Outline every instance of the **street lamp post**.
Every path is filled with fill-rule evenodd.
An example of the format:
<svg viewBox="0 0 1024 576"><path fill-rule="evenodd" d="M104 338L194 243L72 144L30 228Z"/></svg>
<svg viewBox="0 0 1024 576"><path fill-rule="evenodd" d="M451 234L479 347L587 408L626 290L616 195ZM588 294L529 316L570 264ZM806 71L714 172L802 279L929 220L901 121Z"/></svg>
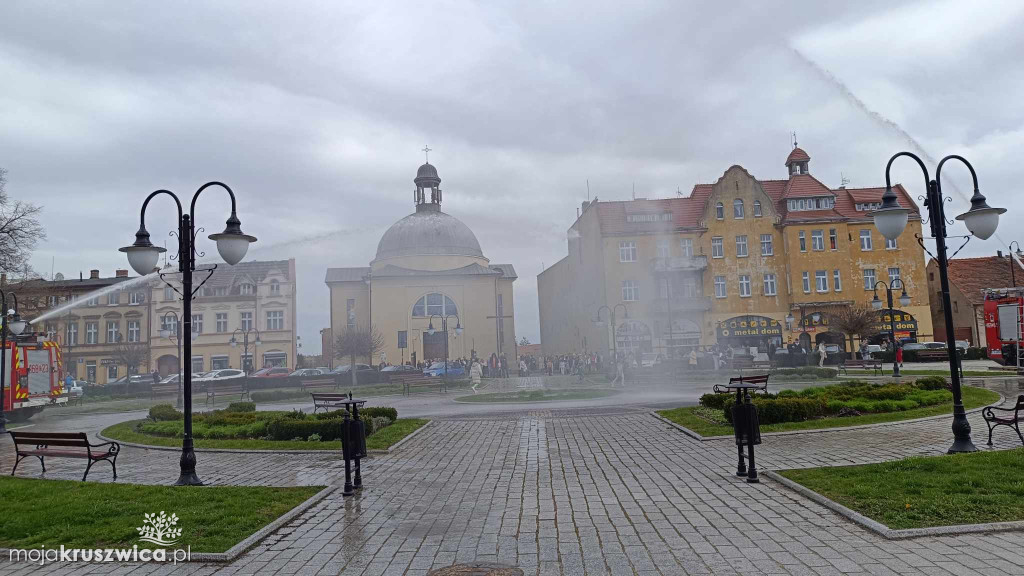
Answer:
<svg viewBox="0 0 1024 576"><path fill-rule="evenodd" d="M871 303L873 309L877 310L881 310L882 302L879 298L876 288L880 285L885 289L887 296L887 303L890 319L890 339L893 345L894 356L898 345L895 335L895 321L893 311L893 290L897 289L897 283L902 291L899 300L901 306L906 307L910 305L910 298L906 291L906 287L900 278L893 278L888 285L883 281L877 281L873 287L874 293L874 297ZM894 357L893 377L900 377L899 363Z"/></svg>
<svg viewBox="0 0 1024 576"><path fill-rule="evenodd" d="M617 361L617 345L615 337L615 331L617 326L616 315L616 310L621 306L623 310L623 314L626 319L629 319L628 309L624 303L618 303L611 307L604 305L598 308L595 318L591 320L595 324L601 324L601 310L607 310L612 329L612 356L611 360L613 367Z"/></svg>
<svg viewBox="0 0 1024 576"><path fill-rule="evenodd" d="M175 233L179 241L177 257L181 276L181 289L179 293L183 302L183 320L186 332L191 334L191 306L194 293L192 286L197 254L194 246L197 232L195 225L195 207L197 199L203 191L212 186L219 186L227 192L231 201L231 210L224 232L209 235L210 239L216 242L219 255L230 265L238 264L245 255L250 243L255 242L257 238L242 233L237 215L235 196L229 187L219 182L209 182L200 187L192 198L189 212L184 212L179 198L172 192L163 189L152 192L144 201L140 213L140 227L136 234L134 244L119 249L127 255L130 265L139 275L146 276L155 271L161 253L166 252L165 248L153 245L145 225L145 215L149 202L160 193L173 197L177 208L178 226ZM192 419L191 370L184 372L184 428L180 472L176 485L202 485L201 481L196 474L196 462L192 433ZM184 339L184 355L191 358L191 339ZM213 265L207 271L207 277L201 282L197 289L212 275L217 265ZM173 290L178 290L174 285L167 283Z"/></svg>
<svg viewBox="0 0 1024 576"><path fill-rule="evenodd" d="M1014 256L1013 247L1016 243L1017 247L1016 254L1019 259L1024 257L1024 252L1022 252L1018 241L1013 241L1008 245L1009 255L1009 259L1011 275L1011 286L1016 287L1015 276L1015 270L1016 264L1014 261Z"/></svg>
<svg viewBox="0 0 1024 576"><path fill-rule="evenodd" d="M243 349L241 358L242 368L246 376L249 376L255 359L255 347L262 344L258 329L250 327L244 330L240 328L236 328L231 337L228 343L233 347L238 347L238 342L234 334L241 333L243 337ZM254 351L253 358L247 365L245 360L249 355L249 333L255 333L255 338L253 344Z"/></svg>
<svg viewBox="0 0 1024 576"><path fill-rule="evenodd" d="M182 371L183 361L182 354L181 323L180 319L175 311L169 311L161 319L161 325L160 336L172 340L177 346L178 368L178 391L176 408L181 409L183 400L182 389ZM174 330L166 329L167 321L172 318L174 319ZM198 332L190 332L190 340L195 341L198 336ZM191 359L190 357L189 371L191 374Z"/></svg>
<svg viewBox="0 0 1024 576"><path fill-rule="evenodd" d="M998 224L999 216L1007 209L988 207L985 196L980 193L976 173L972 165L963 157L956 155L945 156L937 165L934 179L930 178L929 172L920 158L909 152L899 152L890 158L885 169L886 189L882 197L882 207L873 212L874 225L886 239L893 240L899 237L905 228L909 217L909 209L899 206L898 197L891 188L890 169L894 161L901 156L907 156L915 160L924 174L927 193L924 204L928 211L931 236L935 240L941 288L941 295L954 404L952 430L954 434L954 441L948 453L973 452L977 450L971 439L971 428L967 419L962 399L949 287L946 239L946 223L940 175L946 160L955 159L966 165L971 174L974 188L970 210L955 217L962 221L971 234L983 240L993 235Z"/></svg>
<svg viewBox="0 0 1024 576"><path fill-rule="evenodd" d="M434 316L441 318L442 330L445 334L445 377L447 377L448 371L448 361L449 353L448 332L447 325L448 319L454 317L456 321L455 333L459 335L463 334L463 327L461 327L460 319L457 314L442 315L432 314L428 320L428 326L427 333L432 336L433 336L436 331L431 323Z"/></svg>
<svg viewBox="0 0 1024 576"><path fill-rule="evenodd" d="M6 424L7 420L4 411L6 403L4 399L6 378L6 369L8 353L7 348L7 337L8 331L15 336L21 335L28 323L23 321L17 311L17 294L11 293L14 308L8 311L6 302L7 294L0 289L0 310L5 311L2 326L0 326L0 434L6 433ZM13 406L13 389L12 392L12 408ZM13 353L9 356L13 361ZM12 362L12 371L14 366Z"/></svg>

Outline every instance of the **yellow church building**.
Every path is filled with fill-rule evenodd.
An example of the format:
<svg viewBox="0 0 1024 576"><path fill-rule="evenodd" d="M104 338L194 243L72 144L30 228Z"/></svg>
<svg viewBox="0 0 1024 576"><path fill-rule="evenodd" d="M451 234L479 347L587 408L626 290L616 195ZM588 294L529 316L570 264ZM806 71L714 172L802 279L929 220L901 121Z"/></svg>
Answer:
<svg viewBox="0 0 1024 576"><path fill-rule="evenodd" d="M442 192L436 167L428 162L417 170L414 195L415 211L392 225L380 239L375 257L368 267L328 268L325 280L330 292L331 332L335 338L350 330L364 330L371 325L384 339L383 349L371 360L376 364L383 358L392 364L440 360L472 357L487 358L493 353L504 354L510 362L517 358L514 322L513 284L517 277L512 264L492 264L484 254L476 237L468 226L453 216L441 211ZM333 364L345 364L346 360L338 359Z"/></svg>

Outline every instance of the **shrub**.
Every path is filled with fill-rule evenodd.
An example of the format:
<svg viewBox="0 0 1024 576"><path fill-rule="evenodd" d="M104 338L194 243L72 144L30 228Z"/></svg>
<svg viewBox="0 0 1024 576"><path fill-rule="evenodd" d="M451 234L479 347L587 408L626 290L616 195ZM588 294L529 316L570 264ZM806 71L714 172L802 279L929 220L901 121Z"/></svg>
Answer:
<svg viewBox="0 0 1024 576"><path fill-rule="evenodd" d="M753 402L757 408L759 422L763 425L778 423L782 422L799 421L820 417L826 415L827 405L825 399L813 398L800 398L796 397L778 398L759 396L753 398ZM732 406L727 406L722 410L727 421L732 422Z"/></svg>
<svg viewBox="0 0 1024 576"><path fill-rule="evenodd" d="M376 416L372 418L373 426L373 431L378 432L382 429L392 424L393 420L383 416Z"/></svg>
<svg viewBox="0 0 1024 576"><path fill-rule="evenodd" d="M307 441L312 442L317 442L321 441L321 437L319 434L315 433L310 435L307 439Z"/></svg>
<svg viewBox="0 0 1024 576"><path fill-rule="evenodd" d="M267 426L267 434L274 440L288 440L296 437L307 438L313 434L317 434L321 437L321 441L331 441L340 439L342 421L338 419L324 420L316 419L302 420L285 416L273 419Z"/></svg>
<svg viewBox="0 0 1024 576"><path fill-rule="evenodd" d="M983 359L987 358L987 348L981 347L969 347L964 355L964 359L970 360L974 360Z"/></svg>
<svg viewBox="0 0 1024 576"><path fill-rule="evenodd" d="M732 404L734 400L734 396L731 394L721 394L709 393L701 396L699 400L699 405L712 409L722 409L728 405Z"/></svg>
<svg viewBox="0 0 1024 576"><path fill-rule="evenodd" d="M914 384L917 388L924 390L944 390L948 388L945 378L941 376L927 376L916 380Z"/></svg>
<svg viewBox="0 0 1024 576"><path fill-rule="evenodd" d="M260 391L254 391L250 393L251 402L268 402L291 399L308 397L308 393L300 390L264 390Z"/></svg>
<svg viewBox="0 0 1024 576"><path fill-rule="evenodd" d="M154 421L158 422L163 421L174 421L183 419L183 414L175 409L171 404L159 404L150 408L149 413L149 418Z"/></svg>
<svg viewBox="0 0 1024 576"><path fill-rule="evenodd" d="M361 420L366 420L370 418L380 416L385 417L393 421L397 419L397 409L390 407L366 407L359 409L359 415ZM322 413L314 414L315 418L320 420L339 419L343 419L346 411L342 409Z"/></svg>
<svg viewBox="0 0 1024 576"><path fill-rule="evenodd" d="M247 402L234 402L229 404L225 410L225 411L230 412L243 413L256 411L256 406L254 402L251 401Z"/></svg>

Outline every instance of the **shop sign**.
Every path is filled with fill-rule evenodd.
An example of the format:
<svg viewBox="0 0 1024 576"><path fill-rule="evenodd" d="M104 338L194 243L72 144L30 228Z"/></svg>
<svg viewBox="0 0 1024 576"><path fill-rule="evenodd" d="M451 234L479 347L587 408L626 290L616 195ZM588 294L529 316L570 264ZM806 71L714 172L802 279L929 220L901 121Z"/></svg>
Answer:
<svg viewBox="0 0 1024 576"><path fill-rule="evenodd" d="M739 337L782 336L782 324L778 321L767 317L748 315L731 318L720 322L718 328L718 337L722 338Z"/></svg>
<svg viewBox="0 0 1024 576"><path fill-rule="evenodd" d="M879 318L878 323L875 328L876 332L881 333L887 333L891 330L890 317L895 325L895 329L898 337L901 332L906 333L909 337L909 332L918 332L918 324L916 320L912 315L901 310L882 310L878 312Z"/></svg>

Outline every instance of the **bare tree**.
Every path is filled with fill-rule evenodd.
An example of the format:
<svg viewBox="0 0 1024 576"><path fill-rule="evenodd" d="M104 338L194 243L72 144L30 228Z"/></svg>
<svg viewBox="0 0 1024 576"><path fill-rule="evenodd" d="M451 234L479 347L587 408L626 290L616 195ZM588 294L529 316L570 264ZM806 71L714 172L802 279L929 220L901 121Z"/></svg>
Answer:
<svg viewBox="0 0 1024 576"><path fill-rule="evenodd" d="M348 328L345 332L337 337L335 344L335 356L343 358L348 357L350 361L350 370L353 386L357 385L357 378L356 361L360 358L368 358L368 364L372 364L374 354L384 346L384 339L374 326L358 327Z"/></svg>
<svg viewBox="0 0 1024 576"><path fill-rule="evenodd" d="M30 277L29 259L38 242L46 237L44 230L37 218L42 210L41 206L18 200L12 200L8 195L5 188L6 180L6 170L0 168L0 269L10 275Z"/></svg>
<svg viewBox="0 0 1024 576"><path fill-rule="evenodd" d="M870 308L852 305L840 308L829 313L829 327L842 333L848 338L851 354L854 349L852 340L855 336L861 339L871 336L878 322L878 313Z"/></svg>
<svg viewBox="0 0 1024 576"><path fill-rule="evenodd" d="M126 366L128 376L136 374L139 366L149 366L150 349L148 345L140 342L126 342L122 341L117 343L112 353L112 357L118 364L122 364Z"/></svg>
<svg viewBox="0 0 1024 576"><path fill-rule="evenodd" d="M529 346L531 343L528 338L523 336L519 342L519 346Z"/></svg>

